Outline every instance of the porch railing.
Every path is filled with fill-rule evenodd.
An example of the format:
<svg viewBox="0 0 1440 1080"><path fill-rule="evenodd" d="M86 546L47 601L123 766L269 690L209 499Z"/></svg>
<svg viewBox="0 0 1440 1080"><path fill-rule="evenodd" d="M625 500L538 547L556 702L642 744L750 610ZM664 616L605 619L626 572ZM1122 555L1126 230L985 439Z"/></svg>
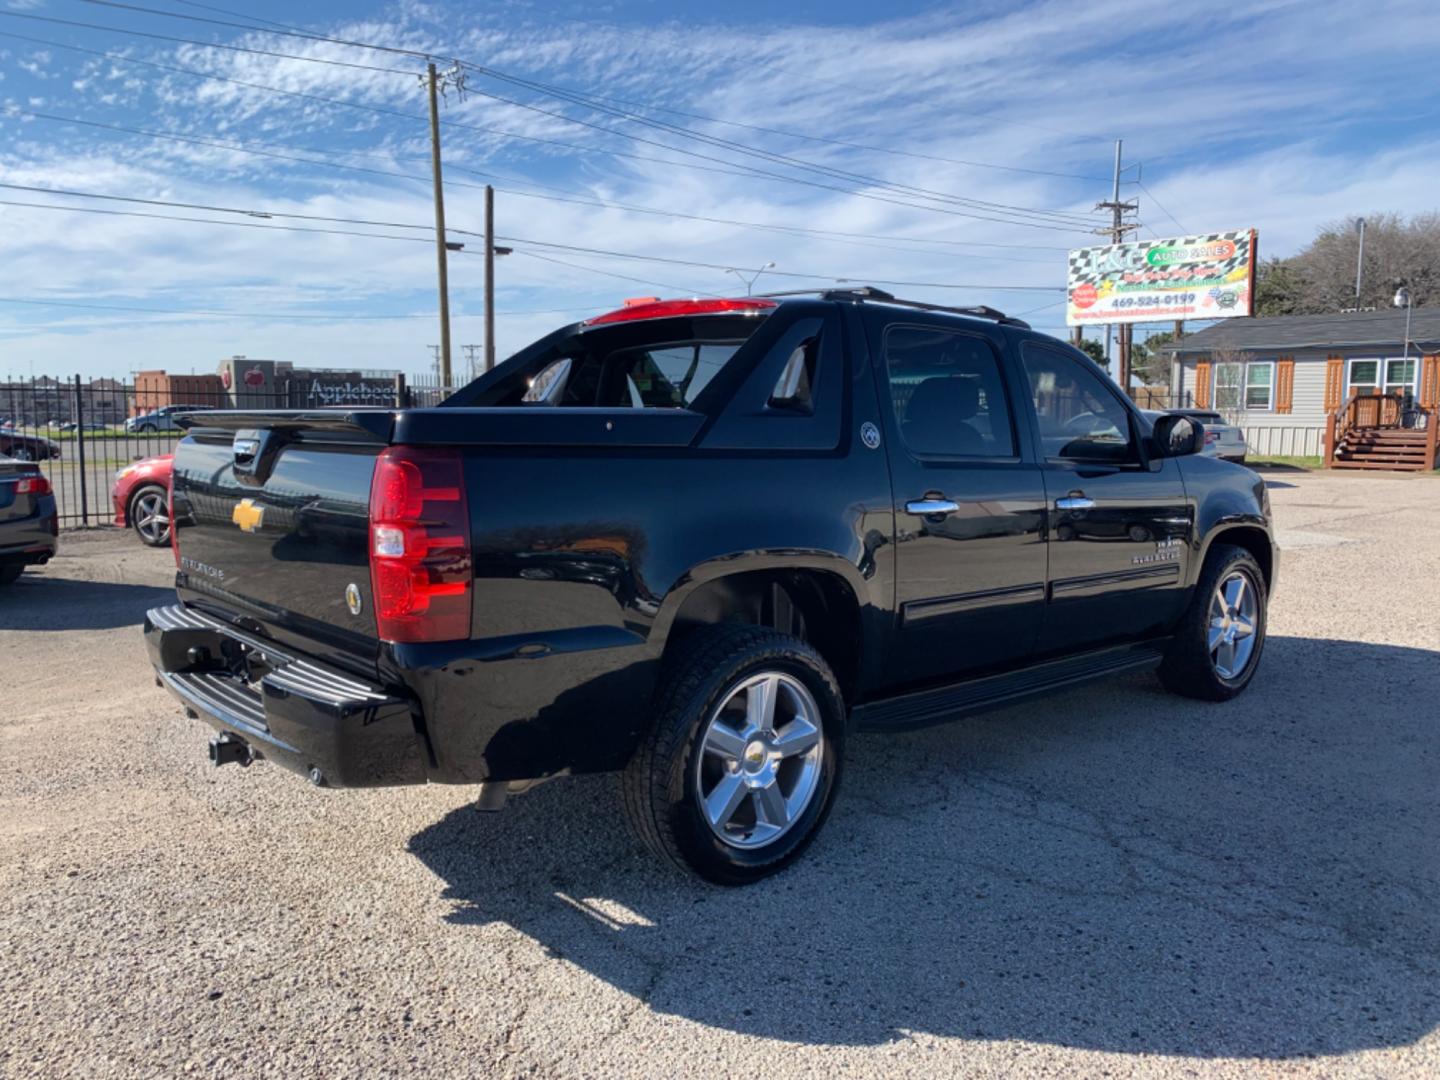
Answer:
<svg viewBox="0 0 1440 1080"><path fill-rule="evenodd" d="M1362 430L1408 430L1425 432L1425 468L1435 468L1440 432L1440 422L1430 409L1417 405L1402 394L1358 394L1353 395L1327 418L1324 461L1327 467L1333 466L1337 452L1351 432Z"/></svg>

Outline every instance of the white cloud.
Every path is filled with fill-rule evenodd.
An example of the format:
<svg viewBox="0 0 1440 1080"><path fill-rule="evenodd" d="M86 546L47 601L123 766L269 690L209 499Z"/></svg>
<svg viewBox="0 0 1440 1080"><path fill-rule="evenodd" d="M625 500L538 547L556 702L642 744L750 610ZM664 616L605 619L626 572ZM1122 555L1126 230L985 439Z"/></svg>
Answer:
<svg viewBox="0 0 1440 1080"><path fill-rule="evenodd" d="M1084 231L1059 232L916 209L887 184L1087 216L1107 193L1111 130L1124 133L1128 160L1144 159L1143 219L1160 234L1176 231L1154 198L1194 231L1256 225L1265 254L1293 251L1322 223L1352 212L1433 210L1437 139L1434 122L1396 123L1395 115L1426 107L1425 71L1440 45L1440 26L1422 2L1382 0L1357 21L1351 6L1272 0L1235 8L1195 10L1104 0L1085 5L1049 0L993 15L932 14L860 25L565 22L404 0L387 20L374 16L331 28L337 36L475 57L522 76L736 121L928 155L902 157L649 112L648 116L881 182L819 176L544 98L522 88L471 74L473 88L585 119L611 134L476 94L444 107L450 227L477 230L483 213L479 184L494 178L502 235L738 267L776 260L779 270L845 277L976 284L976 290L911 290L924 299L993 303L1054 327L1053 293L1005 293L984 285L1060 285L1064 248L1095 241ZM271 320L169 318L143 327L127 314L0 307L4 361L28 355L84 371L169 364L183 370L235 352L378 367L419 365L435 332L429 319L353 322L284 321L287 313L334 311L425 313L433 304L434 253L429 244L1 207L0 297L47 296L121 305L275 312ZM0 117L0 180L187 202L424 225L431 220L423 95L414 77L203 48L108 45L105 50L291 91L308 99L53 49L27 58L72 86L47 112L206 140L276 143L286 155L358 149L334 161L418 177L416 181L301 165L215 146L156 141L96 129ZM499 262L502 310L606 305L653 287L518 255ZM717 270L616 260L535 248L537 254L694 291L729 291L736 281ZM248 47L411 70L405 58L258 33L233 39ZM540 183L593 199L773 225L770 232L521 197ZM965 248L805 237L782 230L793 225L842 232L1033 247ZM481 260L462 254L451 259L456 311L478 312ZM501 320L502 353L568 317L540 314ZM820 186L697 170L685 150ZM456 340L479 340L478 321L459 319ZM1000 162L1038 171L1010 172L954 162ZM328 97L389 111L384 114L314 100ZM204 216L196 212L130 206L145 213ZM1094 181L1071 181L1041 172L1078 173ZM774 288L810 283L771 275ZM679 148L635 144L626 133ZM63 202L124 211L125 204ZM1009 216L950 204L950 211Z"/></svg>

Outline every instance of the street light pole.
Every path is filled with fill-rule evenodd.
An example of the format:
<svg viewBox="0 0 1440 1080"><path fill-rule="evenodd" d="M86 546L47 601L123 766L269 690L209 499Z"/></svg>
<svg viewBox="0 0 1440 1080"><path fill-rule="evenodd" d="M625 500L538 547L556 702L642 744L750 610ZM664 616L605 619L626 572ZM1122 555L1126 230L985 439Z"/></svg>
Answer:
<svg viewBox="0 0 1440 1080"><path fill-rule="evenodd" d="M1404 359L1404 369L1408 371L1408 351L1410 342L1411 322L1411 315L1413 308L1413 300L1409 289L1402 285L1397 291L1393 299L1393 305L1397 307L1404 306L1406 310L1405 338L1403 351Z"/></svg>
<svg viewBox="0 0 1440 1080"><path fill-rule="evenodd" d="M747 278L746 274L739 269L729 268L725 271L734 274L746 283L747 296L752 295L754 284L758 279L766 270L774 268L776 264L773 260L763 265Z"/></svg>
<svg viewBox="0 0 1440 1080"><path fill-rule="evenodd" d="M1358 239L1355 290L1355 304L1357 312L1361 305L1364 239L1365 233L1365 220L1362 216L1356 220L1356 230Z"/></svg>

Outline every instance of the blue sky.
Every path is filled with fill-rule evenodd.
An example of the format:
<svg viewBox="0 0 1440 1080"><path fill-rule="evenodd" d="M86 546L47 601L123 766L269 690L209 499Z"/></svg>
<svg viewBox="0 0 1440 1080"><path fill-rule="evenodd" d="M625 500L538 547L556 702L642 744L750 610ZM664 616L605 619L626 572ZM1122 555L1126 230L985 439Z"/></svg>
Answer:
<svg viewBox="0 0 1440 1080"><path fill-rule="evenodd" d="M501 356L561 323L612 307L629 295L729 294L744 287L724 269L777 264L759 286L790 289L834 280L915 282L894 291L939 302L989 303L1061 333L1065 249L1094 243L1095 201L1107 197L1116 135L1125 138L1125 197L1140 199L1144 236L1258 227L1262 254L1290 254L1325 224L1357 213L1434 211L1440 162L1440 21L1430 0L1354 4L1291 2L1188 6L1120 2L1003 4L420 3L135 0L156 13L75 0L0 0L0 183L48 190L0 189L0 373L120 374L143 367L207 371L236 353L320 366L425 369L436 334L427 136L418 57L203 21L299 27L311 34L466 60L469 93L444 105L448 223L455 239L478 251L484 182L496 185L497 232L516 248L496 269ZM481 343L482 259L466 253L450 260L455 344ZM194 209L59 195L60 190L193 205Z"/></svg>

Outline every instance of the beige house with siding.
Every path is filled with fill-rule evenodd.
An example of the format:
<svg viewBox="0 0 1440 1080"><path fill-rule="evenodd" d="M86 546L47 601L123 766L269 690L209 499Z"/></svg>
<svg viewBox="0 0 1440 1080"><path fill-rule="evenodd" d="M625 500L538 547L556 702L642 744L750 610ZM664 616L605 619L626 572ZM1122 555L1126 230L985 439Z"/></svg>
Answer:
<svg viewBox="0 0 1440 1080"><path fill-rule="evenodd" d="M1354 399L1368 401L1382 394L1390 397L1397 427L1422 431L1435 421L1440 388L1440 308L1423 308L1412 311L1407 351L1405 310L1230 319L1218 323L1162 348L1175 357L1170 390L1176 405L1216 409L1245 432L1251 455L1322 455L1328 419Z"/></svg>

